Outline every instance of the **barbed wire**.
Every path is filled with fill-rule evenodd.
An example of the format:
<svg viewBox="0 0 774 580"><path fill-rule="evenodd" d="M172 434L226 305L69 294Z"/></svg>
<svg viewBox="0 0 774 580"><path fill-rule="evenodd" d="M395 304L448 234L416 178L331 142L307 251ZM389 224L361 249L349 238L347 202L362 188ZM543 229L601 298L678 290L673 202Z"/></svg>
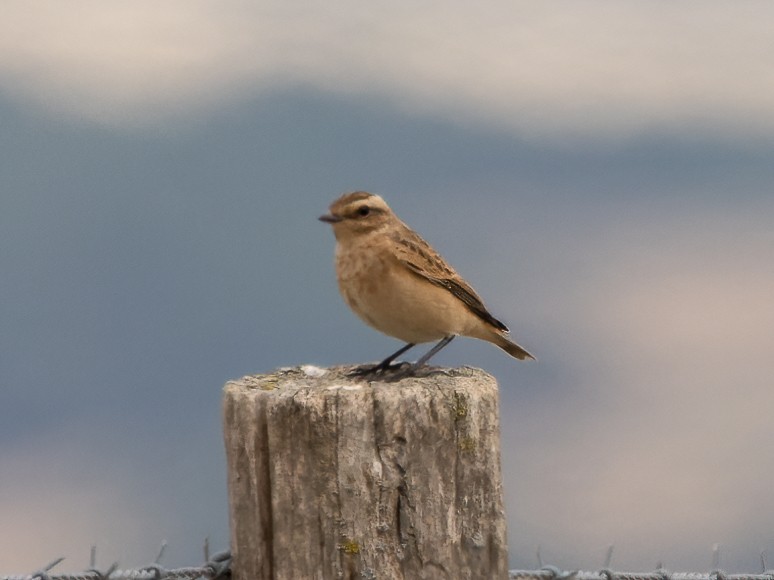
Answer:
<svg viewBox="0 0 774 580"><path fill-rule="evenodd" d="M597 571L566 571L554 566L545 566L538 570L509 570L509 576L510 580L774 580L774 571L768 571L758 574L727 574L721 570L716 570L706 573L682 572L673 572L663 569L658 569L654 571L641 573L633 572L617 572L610 569L605 569Z"/></svg>
<svg viewBox="0 0 774 580"><path fill-rule="evenodd" d="M768 568L766 551L760 553L761 572L756 574L729 574L720 569L720 555L719 544L714 544L712 551L712 570L706 573L692 572L671 572L665 569L662 564L658 563L655 570L650 572L617 572L610 568L614 546L609 546L603 567L599 571L563 570L553 565L543 565L539 547L537 551L538 569L532 570L509 570L509 580L516 580L774 580L774 570Z"/></svg>
<svg viewBox="0 0 774 580"><path fill-rule="evenodd" d="M167 547L167 543L162 543L159 553L153 563L140 568L120 570L116 562L103 571L96 568L96 547L92 545L89 568L82 572L74 574L70 573L56 574L49 572L63 561L63 557L57 558L39 570L27 575L0 576L0 580L223 580L231 578L231 551L218 552L210 557L208 540L204 542L204 564L197 567L187 567L168 569L161 566L160 562Z"/></svg>
<svg viewBox="0 0 774 580"><path fill-rule="evenodd" d="M91 546L90 567L81 573L51 574L51 570L62 562L65 558L57 558L39 570L27 575L0 576L0 580L227 580L231 578L231 565L232 559L230 551L219 552L210 557L208 540L205 540L204 547L205 562L202 566L167 569L159 564L168 544L163 543L157 556L152 564L139 568L121 570L116 562L102 572L96 568L96 546ZM761 573L729 574L719 568L719 545L714 545L713 549L712 570L706 573L696 572L670 572L658 563L655 570L648 572L615 571L610 567L614 546L609 547L603 568L597 571L565 570L553 565L543 565L539 547L537 551L538 568L531 570L509 570L509 580L774 580L774 570L769 569L765 550L760 555Z"/></svg>

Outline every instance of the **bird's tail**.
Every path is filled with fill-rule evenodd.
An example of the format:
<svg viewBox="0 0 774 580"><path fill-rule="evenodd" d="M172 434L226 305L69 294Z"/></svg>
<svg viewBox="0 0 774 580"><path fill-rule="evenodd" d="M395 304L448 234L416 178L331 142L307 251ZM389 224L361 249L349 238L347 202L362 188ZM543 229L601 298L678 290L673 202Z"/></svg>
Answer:
<svg viewBox="0 0 774 580"><path fill-rule="evenodd" d="M514 342L502 335L498 334L497 338L492 342L505 351L511 356L520 360L528 360L526 359L536 360L536 358L526 350Z"/></svg>

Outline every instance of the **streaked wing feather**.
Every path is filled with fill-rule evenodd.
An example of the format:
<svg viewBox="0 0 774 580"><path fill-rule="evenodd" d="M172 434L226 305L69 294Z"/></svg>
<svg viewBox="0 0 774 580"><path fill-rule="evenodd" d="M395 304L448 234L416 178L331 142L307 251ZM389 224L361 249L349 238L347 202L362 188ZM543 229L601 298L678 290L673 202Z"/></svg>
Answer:
<svg viewBox="0 0 774 580"><path fill-rule="evenodd" d="M476 293L442 257L422 238L407 227L403 227L402 231L393 235L393 239L396 243L398 260L403 264L413 273L450 292L467 306L469 310L485 321L501 331L507 332L509 328L489 313L480 297Z"/></svg>

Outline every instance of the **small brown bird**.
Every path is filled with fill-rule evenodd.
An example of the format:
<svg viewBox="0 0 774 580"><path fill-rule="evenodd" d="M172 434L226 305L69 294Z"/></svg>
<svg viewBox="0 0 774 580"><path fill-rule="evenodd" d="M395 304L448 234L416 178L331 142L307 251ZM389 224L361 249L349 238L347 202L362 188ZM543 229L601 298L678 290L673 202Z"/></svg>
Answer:
<svg viewBox="0 0 774 580"><path fill-rule="evenodd" d="M480 298L467 282L426 242L397 217L381 197L367 192L359 191L343 195L330 205L330 213L318 218L332 225L336 241L336 270L340 292L348 305L366 324L388 335L406 341L406 345L377 365L359 369L362 374L389 370L393 360L417 344L434 341L439 342L409 368L407 374L419 368L458 335L476 338L493 343L518 360L535 359L532 355L507 337L508 328L490 314Z"/></svg>

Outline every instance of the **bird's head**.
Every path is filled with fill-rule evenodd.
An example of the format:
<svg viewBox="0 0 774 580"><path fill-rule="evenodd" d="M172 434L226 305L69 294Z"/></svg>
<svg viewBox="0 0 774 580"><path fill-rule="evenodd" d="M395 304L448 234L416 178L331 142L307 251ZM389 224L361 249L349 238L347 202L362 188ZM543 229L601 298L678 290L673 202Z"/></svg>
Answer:
<svg viewBox="0 0 774 580"><path fill-rule="evenodd" d="M380 196L361 191L344 194L330 205L330 213L320 216L320 220L331 224L337 240L341 240L364 235L386 228L397 219L387 204Z"/></svg>

